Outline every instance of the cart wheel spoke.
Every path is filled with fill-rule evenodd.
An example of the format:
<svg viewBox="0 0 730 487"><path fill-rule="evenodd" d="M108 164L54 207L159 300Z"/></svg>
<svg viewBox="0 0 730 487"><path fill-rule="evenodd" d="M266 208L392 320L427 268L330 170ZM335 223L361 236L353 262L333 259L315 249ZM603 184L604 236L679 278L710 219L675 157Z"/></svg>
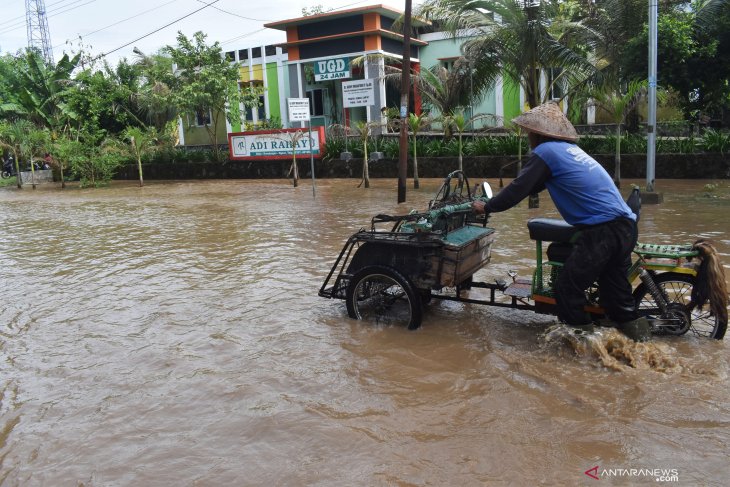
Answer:
<svg viewBox="0 0 730 487"><path fill-rule="evenodd" d="M369 266L359 271L350 282L347 292L347 305L349 317L372 322L381 325L405 326L412 330L420 326L422 313L420 297L408 279L394 269L383 266Z"/></svg>

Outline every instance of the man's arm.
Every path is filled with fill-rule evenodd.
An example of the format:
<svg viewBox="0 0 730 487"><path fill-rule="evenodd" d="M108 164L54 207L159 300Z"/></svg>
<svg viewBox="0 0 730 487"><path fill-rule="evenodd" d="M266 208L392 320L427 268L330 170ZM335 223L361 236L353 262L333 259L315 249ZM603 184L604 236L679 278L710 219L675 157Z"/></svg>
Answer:
<svg viewBox="0 0 730 487"><path fill-rule="evenodd" d="M488 212L497 212L504 211L516 205L529 195L542 191L545 187L545 183L551 175L551 171L545 162L538 156L533 154L523 168L518 177L485 204L484 209Z"/></svg>

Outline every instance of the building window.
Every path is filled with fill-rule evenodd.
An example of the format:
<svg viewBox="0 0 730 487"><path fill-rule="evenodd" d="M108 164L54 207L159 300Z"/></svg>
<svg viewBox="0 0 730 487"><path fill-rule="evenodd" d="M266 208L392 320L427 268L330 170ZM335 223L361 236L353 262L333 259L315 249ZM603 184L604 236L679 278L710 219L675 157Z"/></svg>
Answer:
<svg viewBox="0 0 730 487"><path fill-rule="evenodd" d="M195 126L201 126L210 125L212 120L211 110L209 109L210 108L206 109L197 110L195 116Z"/></svg>
<svg viewBox="0 0 730 487"><path fill-rule="evenodd" d="M559 100L564 96L563 83L563 78L560 76L562 72L562 68L548 68L547 71L548 88L550 92L550 99L555 100Z"/></svg>
<svg viewBox="0 0 730 487"><path fill-rule="evenodd" d="M327 89L315 89L307 92L307 98L309 99L310 109L310 116L324 116L324 101Z"/></svg>
<svg viewBox="0 0 730 487"><path fill-rule="evenodd" d="M238 51L239 53L239 59L240 61L247 60L248 58L248 50L246 49L242 49Z"/></svg>
<svg viewBox="0 0 730 487"><path fill-rule="evenodd" d="M254 47L256 48L252 48L252 58L260 58L261 56L261 47Z"/></svg>
<svg viewBox="0 0 730 487"><path fill-rule="evenodd" d="M259 96L259 106L255 109L257 109L257 121L261 121L266 119L266 115L264 101L264 95ZM253 109L249 107L246 107L246 112L245 119L248 121L254 121L253 114Z"/></svg>

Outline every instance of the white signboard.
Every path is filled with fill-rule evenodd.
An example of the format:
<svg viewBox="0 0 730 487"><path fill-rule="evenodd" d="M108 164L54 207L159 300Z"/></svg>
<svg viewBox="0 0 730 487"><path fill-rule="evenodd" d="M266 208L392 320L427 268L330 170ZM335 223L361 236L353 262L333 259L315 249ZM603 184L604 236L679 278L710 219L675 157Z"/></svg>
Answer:
<svg viewBox="0 0 730 487"><path fill-rule="evenodd" d="M375 79L362 79L342 82L343 98L343 104L344 108L368 106L374 105L374 89Z"/></svg>
<svg viewBox="0 0 730 487"><path fill-rule="evenodd" d="M310 139L308 131L300 129L284 129L276 131L254 132L237 133L229 135L231 159L238 160L251 158L262 159L280 159L292 157L293 147L297 155L308 155L312 154L316 157L320 157L320 143L323 138L323 128L316 126L317 130L312 130ZM300 133L294 136L296 132Z"/></svg>
<svg viewBox="0 0 730 487"><path fill-rule="evenodd" d="M288 98L288 107L289 121L294 122L309 121L310 119L309 98Z"/></svg>

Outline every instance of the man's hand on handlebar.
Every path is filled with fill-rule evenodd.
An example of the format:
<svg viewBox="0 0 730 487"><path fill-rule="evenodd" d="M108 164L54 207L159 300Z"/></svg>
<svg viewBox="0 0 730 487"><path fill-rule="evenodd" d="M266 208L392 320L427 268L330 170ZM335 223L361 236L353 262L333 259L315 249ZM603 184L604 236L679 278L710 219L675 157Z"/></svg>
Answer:
<svg viewBox="0 0 730 487"><path fill-rule="evenodd" d="M485 201L481 200L474 200L471 205L474 212L479 215L480 214L484 214L488 213L485 208Z"/></svg>

